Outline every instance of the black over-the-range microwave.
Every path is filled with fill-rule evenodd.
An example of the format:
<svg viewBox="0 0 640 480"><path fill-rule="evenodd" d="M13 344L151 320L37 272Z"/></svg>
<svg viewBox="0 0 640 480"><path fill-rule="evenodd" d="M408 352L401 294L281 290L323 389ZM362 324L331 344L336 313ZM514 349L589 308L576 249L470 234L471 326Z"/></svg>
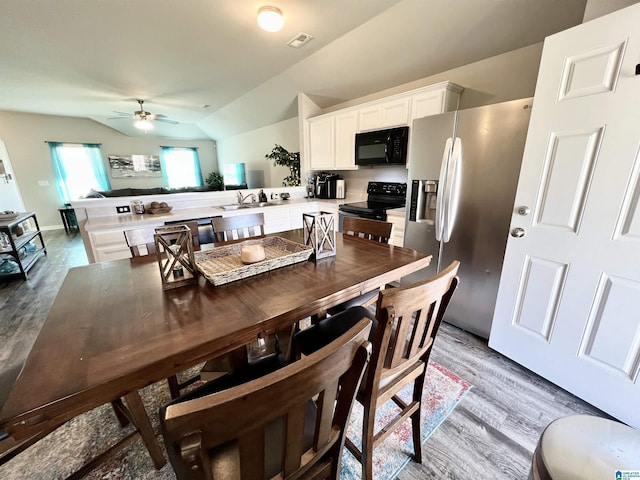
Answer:
<svg viewBox="0 0 640 480"><path fill-rule="evenodd" d="M361 133L356 133L355 144L355 164L361 166L406 165L407 149L409 126L395 128Z"/></svg>

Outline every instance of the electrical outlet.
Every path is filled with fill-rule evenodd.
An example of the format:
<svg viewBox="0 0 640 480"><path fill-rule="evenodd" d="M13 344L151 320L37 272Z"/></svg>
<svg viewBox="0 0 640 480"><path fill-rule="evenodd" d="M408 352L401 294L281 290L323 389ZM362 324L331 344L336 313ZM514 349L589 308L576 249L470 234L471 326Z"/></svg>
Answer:
<svg viewBox="0 0 640 480"><path fill-rule="evenodd" d="M130 206L126 205L124 206L117 206L116 209L117 213L121 214L122 213L130 213L131 211Z"/></svg>

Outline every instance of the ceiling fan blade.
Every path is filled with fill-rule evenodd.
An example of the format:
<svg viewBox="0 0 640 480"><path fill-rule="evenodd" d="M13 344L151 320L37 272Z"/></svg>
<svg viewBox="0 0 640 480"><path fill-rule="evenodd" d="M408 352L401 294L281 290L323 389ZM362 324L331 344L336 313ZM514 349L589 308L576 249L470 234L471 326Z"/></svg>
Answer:
<svg viewBox="0 0 640 480"><path fill-rule="evenodd" d="M129 119L129 117L125 116L119 116L117 117L107 117L107 120L122 119Z"/></svg>
<svg viewBox="0 0 640 480"><path fill-rule="evenodd" d="M164 118L156 118L155 121L160 122L171 124L179 124L179 122L177 121L172 120Z"/></svg>
<svg viewBox="0 0 640 480"><path fill-rule="evenodd" d="M121 112L119 111L115 111L113 112L119 115L124 116L131 117L131 113Z"/></svg>

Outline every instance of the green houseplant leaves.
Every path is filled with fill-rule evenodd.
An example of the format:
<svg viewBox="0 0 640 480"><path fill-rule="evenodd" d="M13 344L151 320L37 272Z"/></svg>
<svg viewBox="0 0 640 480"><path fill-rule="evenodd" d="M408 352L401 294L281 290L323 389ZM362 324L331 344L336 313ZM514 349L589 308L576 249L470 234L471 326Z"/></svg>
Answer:
<svg viewBox="0 0 640 480"><path fill-rule="evenodd" d="M283 187L296 186L300 186L301 182L300 175L300 156L299 152L293 153L289 152L283 147L277 144L276 143L271 152L265 156L266 159L273 160L274 166L283 166L288 168L290 172L289 176L285 177L283 180Z"/></svg>

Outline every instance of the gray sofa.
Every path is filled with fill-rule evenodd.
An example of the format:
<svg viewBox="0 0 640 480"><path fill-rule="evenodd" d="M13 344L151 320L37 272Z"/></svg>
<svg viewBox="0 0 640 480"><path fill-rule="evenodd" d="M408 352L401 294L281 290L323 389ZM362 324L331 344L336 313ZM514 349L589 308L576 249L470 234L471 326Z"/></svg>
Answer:
<svg viewBox="0 0 640 480"><path fill-rule="evenodd" d="M174 189L170 189L165 187L141 188L124 188L105 191L99 191L91 190L84 198L99 198L112 197L135 196L166 194L193 192L200 192L215 191L208 186L201 186L199 187L187 187Z"/></svg>

